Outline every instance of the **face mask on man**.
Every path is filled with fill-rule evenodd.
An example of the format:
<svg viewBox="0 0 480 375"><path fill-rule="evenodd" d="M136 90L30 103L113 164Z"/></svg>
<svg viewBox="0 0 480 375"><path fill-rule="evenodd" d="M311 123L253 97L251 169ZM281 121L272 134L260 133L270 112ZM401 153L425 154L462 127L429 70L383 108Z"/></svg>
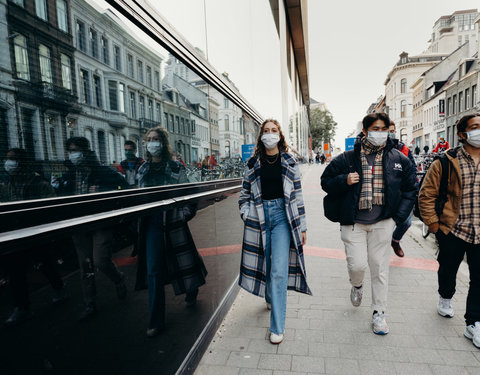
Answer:
<svg viewBox="0 0 480 375"><path fill-rule="evenodd" d="M125 153L126 159L134 159L136 158L135 151L129 150L125 150Z"/></svg>
<svg viewBox="0 0 480 375"><path fill-rule="evenodd" d="M4 166L5 169L7 173L11 174L18 170L18 161L14 160L6 160Z"/></svg>
<svg viewBox="0 0 480 375"><path fill-rule="evenodd" d="M271 150L274 149L280 140L280 135L275 133L266 133L261 136L261 140L267 150Z"/></svg>
<svg viewBox="0 0 480 375"><path fill-rule="evenodd" d="M74 151L69 153L69 159L72 163L73 164L77 166L78 165L82 162L83 158L83 153L80 151Z"/></svg>
<svg viewBox="0 0 480 375"><path fill-rule="evenodd" d="M392 139L396 139L396 133L394 132L389 132L388 135L388 137Z"/></svg>
<svg viewBox="0 0 480 375"><path fill-rule="evenodd" d="M381 146L385 145L388 137L388 132L386 131L369 131L368 134L367 138L370 143L375 146Z"/></svg>
<svg viewBox="0 0 480 375"><path fill-rule="evenodd" d="M163 146L161 142L157 141L152 141L147 143L147 151L153 156L157 156L157 157L161 155L163 148Z"/></svg>
<svg viewBox="0 0 480 375"><path fill-rule="evenodd" d="M476 148L480 148L480 129L476 129L465 133L467 136L466 142L470 145Z"/></svg>

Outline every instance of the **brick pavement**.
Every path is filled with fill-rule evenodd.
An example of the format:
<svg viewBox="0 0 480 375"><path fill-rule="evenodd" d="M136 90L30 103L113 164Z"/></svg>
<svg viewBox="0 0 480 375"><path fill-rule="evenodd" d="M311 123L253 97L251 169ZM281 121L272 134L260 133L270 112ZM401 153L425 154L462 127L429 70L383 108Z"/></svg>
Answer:
<svg viewBox="0 0 480 375"><path fill-rule="evenodd" d="M457 292L454 298L455 317L451 319L442 318L436 313L437 295L437 281L434 262L436 246L433 238L422 239L420 223L416 220L401 242L407 256L403 259L394 256L393 249L389 285L389 304L387 320L391 332L385 336L376 336L371 329L371 293L368 273L365 281L364 298L361 306L355 309L349 301L350 286L343 254L338 224L328 222L323 216L322 200L324 195L319 186L319 179L324 167L317 165L303 167L303 185L307 214L308 233L306 257L307 278L314 295L310 296L289 292L288 299L285 338L281 345L271 345L268 340L269 314L262 300L241 290L196 370L195 375L258 375L359 374L422 374L480 374L480 352L463 336L466 293L468 286L468 269L463 264L457 278Z"/></svg>

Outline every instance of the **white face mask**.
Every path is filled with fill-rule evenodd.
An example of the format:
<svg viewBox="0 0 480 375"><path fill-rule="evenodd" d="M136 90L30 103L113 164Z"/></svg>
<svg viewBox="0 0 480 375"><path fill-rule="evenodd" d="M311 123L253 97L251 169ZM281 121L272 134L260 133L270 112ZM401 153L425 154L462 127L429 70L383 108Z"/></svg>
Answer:
<svg viewBox="0 0 480 375"><path fill-rule="evenodd" d="M4 166L5 169L7 173L11 174L17 170L18 168L18 161L14 160L6 160Z"/></svg>
<svg viewBox="0 0 480 375"><path fill-rule="evenodd" d="M274 149L280 140L280 135L275 133L266 133L261 136L261 140L267 150L270 150Z"/></svg>
<svg viewBox="0 0 480 375"><path fill-rule="evenodd" d="M77 152L70 152L69 155L69 159L74 165L78 165L82 162L83 158L83 153L79 151Z"/></svg>
<svg viewBox="0 0 480 375"><path fill-rule="evenodd" d="M381 146L385 145L388 137L388 132L386 131L369 131L368 134L367 138L370 143L375 146Z"/></svg>
<svg viewBox="0 0 480 375"><path fill-rule="evenodd" d="M163 146L161 142L157 141L153 141L151 142L147 142L147 151L153 156L157 156L157 157L161 155L163 148Z"/></svg>
<svg viewBox="0 0 480 375"><path fill-rule="evenodd" d="M468 132L466 132L467 136L467 143L476 148L480 148L480 129L476 129Z"/></svg>

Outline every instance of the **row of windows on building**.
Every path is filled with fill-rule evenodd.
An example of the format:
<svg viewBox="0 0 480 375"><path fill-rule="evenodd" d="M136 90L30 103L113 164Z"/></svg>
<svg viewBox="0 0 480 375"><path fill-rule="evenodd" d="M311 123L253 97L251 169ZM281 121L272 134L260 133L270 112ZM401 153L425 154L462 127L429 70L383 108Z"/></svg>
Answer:
<svg viewBox="0 0 480 375"><path fill-rule="evenodd" d="M86 27L84 22L80 20L76 20L76 26L77 48L81 51L89 54L94 58L110 66L110 44L109 39L105 36L101 36L100 41L100 50L99 47L99 40L97 31L93 27L89 28L88 37L88 52L87 50ZM146 85L151 88L160 91L160 71L153 69L147 64L144 69L144 63L141 59L136 59L136 69L133 55L127 52L126 57L127 69L126 73L130 78L135 79L139 82ZM113 68L122 73L122 60L121 49L119 45L113 44Z"/></svg>
<svg viewBox="0 0 480 375"><path fill-rule="evenodd" d="M469 88L467 88L463 91L461 91L447 98L447 116L453 115L457 113L460 113L471 108L476 106L477 100L477 85L474 85Z"/></svg>
<svg viewBox="0 0 480 375"><path fill-rule="evenodd" d="M67 4L66 0L56 0L56 11L57 25L59 29L67 33L69 32L68 23L68 11ZM46 22L49 22L49 17L48 0L35 0L35 12L36 16ZM14 3L22 7L25 7L25 0L10 0Z"/></svg>
<svg viewBox="0 0 480 375"><path fill-rule="evenodd" d="M14 45L15 66L17 78L25 80L30 80L30 68L27 44L27 40L25 36L19 34L15 36L13 41ZM38 48L41 81L52 84L54 80L52 70L53 62L51 49L41 43ZM61 75L62 85L66 90L72 90L71 63L70 57L60 52Z"/></svg>

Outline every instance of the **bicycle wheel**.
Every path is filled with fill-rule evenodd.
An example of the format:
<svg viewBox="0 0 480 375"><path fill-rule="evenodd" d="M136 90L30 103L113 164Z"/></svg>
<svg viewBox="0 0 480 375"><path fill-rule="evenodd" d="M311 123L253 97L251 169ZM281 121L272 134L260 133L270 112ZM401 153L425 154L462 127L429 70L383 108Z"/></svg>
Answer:
<svg viewBox="0 0 480 375"><path fill-rule="evenodd" d="M425 239L429 236L430 232L428 226L423 223L422 224L422 237Z"/></svg>

